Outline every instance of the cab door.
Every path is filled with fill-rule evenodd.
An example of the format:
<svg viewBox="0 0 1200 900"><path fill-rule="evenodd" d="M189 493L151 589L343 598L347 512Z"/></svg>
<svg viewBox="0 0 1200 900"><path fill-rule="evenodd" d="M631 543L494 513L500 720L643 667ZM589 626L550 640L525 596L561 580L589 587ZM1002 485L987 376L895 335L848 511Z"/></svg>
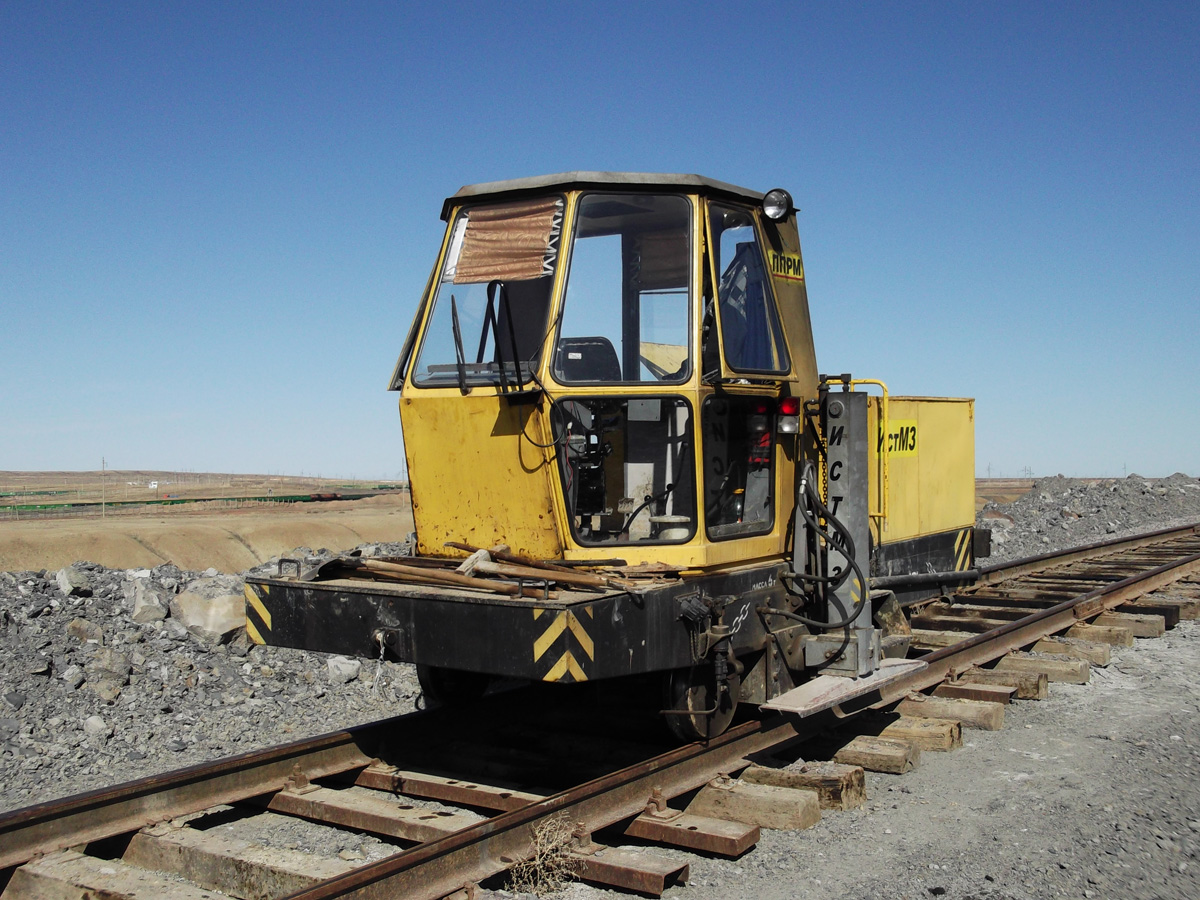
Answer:
<svg viewBox="0 0 1200 900"><path fill-rule="evenodd" d="M704 310L701 353L703 386L700 416L703 457L703 519L706 537L715 543L758 537L781 539L788 515L777 508L792 485L791 468L780 463L785 449L794 453L792 437L782 442L776 434L780 399L791 394L795 377L787 339L778 307L770 262L779 252L766 240L756 208L710 199L706 204L706 236Z"/></svg>

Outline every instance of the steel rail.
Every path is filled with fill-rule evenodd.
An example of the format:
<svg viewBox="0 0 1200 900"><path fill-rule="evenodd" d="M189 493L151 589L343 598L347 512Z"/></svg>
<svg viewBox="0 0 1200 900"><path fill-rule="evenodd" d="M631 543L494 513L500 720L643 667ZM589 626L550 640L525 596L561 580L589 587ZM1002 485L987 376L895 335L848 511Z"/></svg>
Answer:
<svg viewBox="0 0 1200 900"><path fill-rule="evenodd" d="M1081 620L1091 618L1141 595L1158 589L1190 574L1200 572L1200 553L1191 553L1178 559L1065 600L1029 615L921 657L928 664L925 669L890 684L880 692L881 699L871 706L879 708L902 699L908 693L933 687L957 672L991 661L1041 638L1064 630Z"/></svg>
<svg viewBox="0 0 1200 900"><path fill-rule="evenodd" d="M705 745L693 744L486 821L438 841L428 843L288 896L287 900L385 900L397 896L434 900L503 871L525 856L540 824L563 815L590 833L641 813L656 789L669 798L700 786L749 755L778 745L819 727L812 719L805 723L783 715L739 726ZM922 658L929 667L881 690L876 707L890 705L909 693L941 683L952 671L992 660L1012 650L1177 579L1200 568L1200 553L1195 553L1065 601ZM1090 555L1107 548L1115 551L1153 544L1195 530L1190 526L1093 546ZM1045 555L1041 568L1081 557L1069 551ZM1009 566L1009 572L1031 565L1028 558Z"/></svg>
<svg viewBox="0 0 1200 900"><path fill-rule="evenodd" d="M685 793L732 769L746 756L788 742L818 726L781 715L744 724L705 744L689 745L490 819L442 839L422 845L292 895L290 900L327 900L331 898L441 897L506 869L526 855L538 826L549 819L565 816L589 833L641 814L656 791L669 798ZM0 815L0 870L21 864L40 854L132 831L157 822L285 789L296 766L311 780L368 766L396 729L426 716L409 714L281 746L182 769ZM1195 553L1092 590L923 657L929 667L884 689L862 705L887 706L910 692L925 689L970 666L992 661L1005 653L1200 570L1200 553ZM1173 537L1200 532L1200 525L1188 525L1018 560L982 570L979 584L995 583L1055 566L1162 543Z"/></svg>
<svg viewBox="0 0 1200 900"><path fill-rule="evenodd" d="M645 812L656 791L669 798L694 789L735 768L745 756L779 745L798 736L797 726L782 715L767 719L745 723L704 744L691 744L493 818L439 840L427 843L290 895L284 900L331 900L338 897L359 900L436 900L505 870L527 856L537 829L544 823L564 816L572 824L581 823L588 834Z"/></svg>
<svg viewBox="0 0 1200 900"><path fill-rule="evenodd" d="M1160 544L1166 539L1191 533L1200 533L1200 521L1188 524L1122 538L1100 541L1039 555L1020 558L1003 563L981 567L977 585L988 584L1036 572L1051 567L1094 558L1103 551L1115 552Z"/></svg>
<svg viewBox="0 0 1200 900"><path fill-rule="evenodd" d="M318 778L369 765L375 755L372 748L382 739L382 731L399 722L399 717L309 739L143 778L120 785L19 809L0 816L0 869L21 864L41 854L136 830L142 827L223 804L281 790L298 764L308 778Z"/></svg>

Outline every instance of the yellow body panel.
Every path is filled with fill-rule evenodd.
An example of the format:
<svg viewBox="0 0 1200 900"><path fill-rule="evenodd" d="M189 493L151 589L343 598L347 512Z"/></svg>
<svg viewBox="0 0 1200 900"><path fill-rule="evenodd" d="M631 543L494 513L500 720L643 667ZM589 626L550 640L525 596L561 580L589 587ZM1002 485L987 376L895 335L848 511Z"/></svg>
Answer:
<svg viewBox="0 0 1200 900"><path fill-rule="evenodd" d="M417 386L410 371L403 380L401 413L413 493L413 510L421 555L460 556L443 545L450 540L484 547L505 542L518 554L538 559L620 557L634 564L651 560L698 569L776 558L787 552L798 456L817 453L796 435L775 434L774 525L770 533L719 540L710 538L700 509L693 537L685 543L634 540L585 544L575 540L555 451L537 446L552 443L549 398L669 396L685 398L692 410L693 478L703 478L706 471L700 419L705 399L715 393L758 396L771 403L788 394L806 401L817 396L817 373L802 260L794 214L764 233L765 259L789 355L789 370L758 381L727 377L719 387L701 378L702 311L720 277L707 247L712 235L704 196L687 193L692 209L690 346L641 341L641 355L663 370L676 370L691 351L691 375L683 384L636 383L559 384L552 365L555 328L548 328L537 358L542 395L532 402L510 401L494 386L475 384L465 396L456 388ZM870 441L871 510L888 514L871 518L876 544L884 544L971 527L974 516L974 463L973 400L896 397L889 404L887 498L880 498L883 475L879 441ZM567 266L556 267L547 321L554 324L561 317ZM570 258L569 237L583 189L561 190L565 202L564 253ZM871 433L879 431L880 398L872 398L869 409ZM615 470L623 464L619 446L606 465ZM423 303L421 328L427 327L430 311ZM456 208L447 207L447 222L455 221ZM696 484L696 497L704 498L704 485ZM395 387L405 371L401 364Z"/></svg>
<svg viewBox="0 0 1200 900"><path fill-rule="evenodd" d="M876 436L869 450L871 481L871 510L880 510L881 453L888 452L889 486L886 519L872 521L872 530L878 543L888 543L970 527L974 525L974 401L969 399L892 396L888 408L888 434L885 438L879 431L879 398L871 397L869 404L869 431Z"/></svg>
<svg viewBox="0 0 1200 900"><path fill-rule="evenodd" d="M563 547L551 499L552 481L556 476L545 452L520 435L527 425L530 438L539 443L547 443L532 405L511 404L491 390L477 390L464 397L456 390L423 390L403 397L400 408L412 488L412 504L420 554L432 555L461 555L442 546L449 540L485 547L505 542L518 554L535 558L561 558Z"/></svg>
<svg viewBox="0 0 1200 900"><path fill-rule="evenodd" d="M785 393L808 400L816 396L818 385L818 375L812 329L798 233L793 212L776 232L779 243L778 250L768 251L767 267L770 272L793 369L785 382Z"/></svg>
<svg viewBox="0 0 1200 900"><path fill-rule="evenodd" d="M420 555L460 556L462 552L442 546L449 540L485 547L504 542L520 555L539 559L621 557L632 563L655 561L692 568L710 568L781 556L787 550L794 494L797 439L791 435L775 435L775 523L770 533L722 540L709 540L702 518L692 539L685 543L638 542L583 545L573 539L554 452L533 445L552 441L547 401L512 405L493 387L475 385L466 396L456 389L417 387L409 375L402 380L401 416L413 495L413 511ZM728 393L764 396L774 402L781 392L806 399L815 396L817 377L800 250L792 216L780 232L780 250L768 262L790 355L791 369L778 377L779 387L727 385ZM690 379L679 385L632 384L581 386L558 385L551 367L543 362L540 377L550 395L560 400L574 395L630 397L667 395L685 397L691 405L695 432L699 437L701 407L714 388L701 382L699 360L695 358ZM643 342L642 354L664 369L677 369L687 352L687 347ZM694 209L691 242L702 248L707 237L705 207L698 196L688 197ZM705 281L706 255L694 253L691 283L695 292ZM550 319L559 314L565 266L557 270ZM702 342L702 317L693 313L690 338L694 352ZM565 191L567 222L572 221L581 191ZM693 472L704 472L702 449L696 446ZM551 359L552 329L540 359ZM420 315L423 328L430 312L424 308ZM715 271L706 274L710 284L718 277Z"/></svg>

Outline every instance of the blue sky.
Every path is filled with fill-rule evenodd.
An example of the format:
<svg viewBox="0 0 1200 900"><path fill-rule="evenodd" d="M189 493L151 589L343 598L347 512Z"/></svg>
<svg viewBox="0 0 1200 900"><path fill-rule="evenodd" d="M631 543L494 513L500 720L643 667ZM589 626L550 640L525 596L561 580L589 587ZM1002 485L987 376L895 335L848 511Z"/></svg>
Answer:
<svg viewBox="0 0 1200 900"><path fill-rule="evenodd" d="M441 238L440 201L467 183L578 169L694 172L758 189L786 186L797 201L820 369L885 379L894 393L976 397L979 474L1200 474L1200 352L1200 6L1193 3L635 3L543 4L63 3L0 3L0 470L143 468L393 477L404 467L395 395L384 390Z"/></svg>

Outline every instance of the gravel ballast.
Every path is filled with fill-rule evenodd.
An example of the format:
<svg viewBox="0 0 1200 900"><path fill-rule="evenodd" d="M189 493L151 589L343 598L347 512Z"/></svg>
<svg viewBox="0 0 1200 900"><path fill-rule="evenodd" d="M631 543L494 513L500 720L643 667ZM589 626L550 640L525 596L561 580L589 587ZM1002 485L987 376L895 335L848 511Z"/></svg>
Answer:
<svg viewBox="0 0 1200 900"><path fill-rule="evenodd" d="M1003 504L987 503L977 515L977 526L992 530L992 556L979 561L982 565L996 564L1109 539L1200 521L1200 480L1179 473L1163 479L1149 479L1133 474L1123 479L1074 479L1057 476L1037 480L1030 491L1012 503Z"/></svg>
<svg viewBox="0 0 1200 900"><path fill-rule="evenodd" d="M923 767L906 776L868 775L869 802L862 810L828 814L813 830L765 833L759 845L740 860L723 861L655 849L691 861L692 883L667 892L678 899L938 897L984 900L1053 896L1175 898L1200 896L1200 784L1191 776L1200 764L1200 624L1186 621L1166 635L1116 652L1112 666L1095 670L1088 686L1054 685L1048 701L1014 703L1002 732L971 732L963 751L924 755ZM214 585L215 572L186 572L169 565L145 570L112 570L82 562L59 571L0 573L0 812L410 711L420 692L411 666L250 645L242 631L223 633L183 625L172 612L172 599L200 586L211 593L241 592L241 579ZM1015 503L985 505L977 522L993 531L993 555L987 564L1200 520L1200 481L1181 475L1152 480L1133 475L1119 480L1043 479ZM624 895L573 884L559 894L580 900ZM362 841L338 851L377 859L388 847ZM364 553L396 554L400 546L371 546Z"/></svg>
<svg viewBox="0 0 1200 900"><path fill-rule="evenodd" d="M82 561L57 572L0 573L0 811L19 807L411 711L419 692L414 667L375 660L355 660L250 644L243 629L219 636L200 625L189 630L168 609L197 584L213 593L241 595L242 579L231 575L221 590L212 590L217 572L186 572L169 565L139 570L112 570ZM149 596L161 597L159 613L145 613L146 604L137 607L143 622L134 621L135 604Z"/></svg>

